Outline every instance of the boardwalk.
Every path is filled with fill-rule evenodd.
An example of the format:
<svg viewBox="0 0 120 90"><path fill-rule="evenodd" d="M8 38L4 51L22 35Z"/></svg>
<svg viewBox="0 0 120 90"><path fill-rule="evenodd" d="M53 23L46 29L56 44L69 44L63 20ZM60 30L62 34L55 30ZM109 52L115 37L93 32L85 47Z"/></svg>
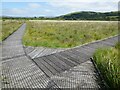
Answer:
<svg viewBox="0 0 120 90"><path fill-rule="evenodd" d="M93 65L93 64L90 59L92 56L95 50L99 47L108 46L112 47L118 40L118 36L117 36L100 41L95 42L80 46L70 49L64 50L60 50L56 51L51 49L38 48L40 49L29 47L27 48L23 47L22 42L22 37L24 33L26 25L27 24L23 24L19 29L5 40L2 44L2 88L49 88L47 89L57 88L61 89L62 88L100 88L104 86L98 75L98 74Z"/></svg>
<svg viewBox="0 0 120 90"><path fill-rule="evenodd" d="M39 57L45 56L48 55L55 53L57 53L68 49L62 49L64 48L59 49L61 48L55 49L51 48L53 49L49 48L41 47L35 47L27 46L29 47L24 46L25 53L32 59Z"/></svg>

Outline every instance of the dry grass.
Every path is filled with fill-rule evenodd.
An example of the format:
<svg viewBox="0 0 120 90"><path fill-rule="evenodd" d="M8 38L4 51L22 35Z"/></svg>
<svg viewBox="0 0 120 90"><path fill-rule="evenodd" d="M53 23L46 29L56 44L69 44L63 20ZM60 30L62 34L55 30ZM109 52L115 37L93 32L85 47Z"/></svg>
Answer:
<svg viewBox="0 0 120 90"><path fill-rule="evenodd" d="M5 38L9 36L9 35L15 31L22 25L22 21L14 20L4 20L6 21L1 21L0 24L2 27L2 29L0 29L1 34L0 35L0 41L4 40Z"/></svg>
<svg viewBox="0 0 120 90"><path fill-rule="evenodd" d="M23 39L23 43L27 46L40 46L56 48L68 48L76 46L93 41L102 39L107 37L116 35L118 32L118 26L117 22L91 22L93 21L89 22L78 22L80 21L75 22L59 21L61 22L55 21L29 21L27 24L27 29L25 35Z"/></svg>

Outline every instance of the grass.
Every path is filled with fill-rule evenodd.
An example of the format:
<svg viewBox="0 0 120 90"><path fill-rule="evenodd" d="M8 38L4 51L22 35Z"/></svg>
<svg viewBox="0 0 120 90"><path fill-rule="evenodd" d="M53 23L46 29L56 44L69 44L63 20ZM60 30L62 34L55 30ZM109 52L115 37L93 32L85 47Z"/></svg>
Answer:
<svg viewBox="0 0 120 90"><path fill-rule="evenodd" d="M22 25L22 21L14 20L8 20L2 21L1 19L0 24L2 27L2 29L0 29L0 41L4 40L6 38L15 31Z"/></svg>
<svg viewBox="0 0 120 90"><path fill-rule="evenodd" d="M117 43L115 47L110 48L106 48L98 49L95 53L93 57L94 60L98 68L103 76L104 79L109 86L109 87L114 88L118 88L119 90L120 86L120 58L119 54L120 46L120 42L118 43Z"/></svg>
<svg viewBox="0 0 120 90"><path fill-rule="evenodd" d="M116 35L118 32L118 23L116 22L56 22L52 21L48 22L42 21L29 21L27 24L27 29L25 34L23 38L23 41L24 45L29 46L39 46L55 48L68 48L73 47L86 43L97 40L105 38L111 36Z"/></svg>

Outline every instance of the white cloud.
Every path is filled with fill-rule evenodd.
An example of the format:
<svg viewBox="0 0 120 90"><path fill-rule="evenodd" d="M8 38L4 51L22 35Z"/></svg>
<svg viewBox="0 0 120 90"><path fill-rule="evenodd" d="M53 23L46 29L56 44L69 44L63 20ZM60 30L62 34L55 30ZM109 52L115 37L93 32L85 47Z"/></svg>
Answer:
<svg viewBox="0 0 120 90"><path fill-rule="evenodd" d="M59 7L66 9L68 9L70 11L90 11L88 10L95 11L104 11L102 12L107 11L112 11L116 10L117 12L118 8L118 3L116 2L63 2L59 3L55 2L50 2L49 4L54 7L57 8L57 7L61 8Z"/></svg>
<svg viewBox="0 0 120 90"><path fill-rule="evenodd" d="M94 0L67 0L62 1L58 0L45 0L41 2L47 2L45 3L39 3L35 2L37 0L30 0L29 1L26 6L22 7L22 6L17 8L17 7L10 9L12 8L10 8L4 7L4 9L6 8L6 10L5 10L1 9L3 10L3 14L6 15L12 15L27 16L56 16L69 13L79 11L104 11L102 12L109 11L113 11L118 10L118 3L117 1L119 0L106 0L102 1ZM14 0L17 1L21 1L23 0ZM40 2L41 0L37 1ZM10 1L12 0L8 0ZM33 2L31 1L35 1ZM23 1L24 2L25 0ZM27 1L29 0L26 0Z"/></svg>
<svg viewBox="0 0 120 90"><path fill-rule="evenodd" d="M16 8L18 7L12 8L3 7L2 14L5 15L18 16L16 15L20 16L24 16L29 15L27 16L32 15L38 15L36 14L40 13L35 11L39 9L36 9L40 7L40 5L36 3L29 3L25 6L27 7Z"/></svg>
<svg viewBox="0 0 120 90"><path fill-rule="evenodd" d="M41 6L37 3L30 3L27 5L31 8L39 8Z"/></svg>
<svg viewBox="0 0 120 90"><path fill-rule="evenodd" d="M103 0L105 1L101 0L62 0L64 1L58 0L44 0L44 1L53 3L51 2L68 2L66 3L71 2L117 2L118 4L119 0ZM37 0L40 1L42 0Z"/></svg>
<svg viewBox="0 0 120 90"><path fill-rule="evenodd" d="M46 9L43 11L48 12L52 12L54 10Z"/></svg>
<svg viewBox="0 0 120 90"><path fill-rule="evenodd" d="M13 14L23 14L27 13L27 11L23 9L14 8L9 11L10 12Z"/></svg>
<svg viewBox="0 0 120 90"><path fill-rule="evenodd" d="M2 2L119 2L119 0L103 0L105 1L101 0L62 0L64 1L58 0L43 0L45 1L41 0L2 0Z"/></svg>

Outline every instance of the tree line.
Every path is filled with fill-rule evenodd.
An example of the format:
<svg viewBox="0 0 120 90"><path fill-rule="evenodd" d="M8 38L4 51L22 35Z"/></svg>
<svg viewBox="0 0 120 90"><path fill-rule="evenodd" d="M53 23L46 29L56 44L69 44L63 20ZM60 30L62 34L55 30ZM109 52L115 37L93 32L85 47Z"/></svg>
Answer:
<svg viewBox="0 0 120 90"><path fill-rule="evenodd" d="M118 21L119 19L119 14L120 16L119 11L110 12L106 12L102 13L103 12L95 12L87 11L89 12L85 11L87 12L83 11L81 12L77 12L71 13L64 15L63 15L56 17L35 17L37 16L33 17L10 17L4 16L2 17L3 21L5 19L13 19L13 20L15 19L20 20L18 19L22 20L20 19L27 20L101 20L114 21Z"/></svg>

